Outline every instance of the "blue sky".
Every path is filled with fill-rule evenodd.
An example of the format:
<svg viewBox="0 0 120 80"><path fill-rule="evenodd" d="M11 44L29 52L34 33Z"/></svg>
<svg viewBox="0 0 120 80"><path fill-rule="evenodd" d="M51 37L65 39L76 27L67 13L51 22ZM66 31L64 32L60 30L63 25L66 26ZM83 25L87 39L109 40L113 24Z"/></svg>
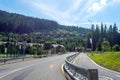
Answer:
<svg viewBox="0 0 120 80"><path fill-rule="evenodd" d="M17 13L22 14L28 16L36 17L46 19L57 21L59 24L68 25L76 25L84 27L90 28L91 23L98 24L100 24L102 22L108 25L113 24L115 21L120 29L120 0L0 0L0 9L3 10L14 13Z"/></svg>

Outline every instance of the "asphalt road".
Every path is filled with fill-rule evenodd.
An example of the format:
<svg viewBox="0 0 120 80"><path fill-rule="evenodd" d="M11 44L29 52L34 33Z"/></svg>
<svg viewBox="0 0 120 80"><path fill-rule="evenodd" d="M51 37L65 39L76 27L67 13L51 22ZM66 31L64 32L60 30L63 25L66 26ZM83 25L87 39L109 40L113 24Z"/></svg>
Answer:
<svg viewBox="0 0 120 80"><path fill-rule="evenodd" d="M76 58L75 65L79 66L83 68L90 69L98 69L98 73L99 71L98 75L99 73L99 80L120 80L120 73L115 72L101 67L96 64L92 61L91 60L85 53L80 53L80 55Z"/></svg>
<svg viewBox="0 0 120 80"><path fill-rule="evenodd" d="M47 57L48 58L37 59L29 61L16 63L3 65L0 66L0 80L66 80L66 79L62 73L61 69L61 65L63 64L66 57L70 55L72 55L72 53L67 53L67 54L55 56Z"/></svg>

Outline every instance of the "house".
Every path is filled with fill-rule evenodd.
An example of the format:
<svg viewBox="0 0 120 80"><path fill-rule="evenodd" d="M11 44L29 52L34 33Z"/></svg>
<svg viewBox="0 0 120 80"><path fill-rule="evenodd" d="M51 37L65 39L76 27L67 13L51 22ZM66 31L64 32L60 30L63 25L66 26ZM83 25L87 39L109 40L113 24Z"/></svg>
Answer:
<svg viewBox="0 0 120 80"><path fill-rule="evenodd" d="M64 48L64 46L59 44L55 44L51 45L54 46L52 47L56 49L56 53L57 53L61 52L61 48Z"/></svg>
<svg viewBox="0 0 120 80"><path fill-rule="evenodd" d="M52 44L48 43L45 43L43 46L44 51L45 50L49 50L53 48Z"/></svg>

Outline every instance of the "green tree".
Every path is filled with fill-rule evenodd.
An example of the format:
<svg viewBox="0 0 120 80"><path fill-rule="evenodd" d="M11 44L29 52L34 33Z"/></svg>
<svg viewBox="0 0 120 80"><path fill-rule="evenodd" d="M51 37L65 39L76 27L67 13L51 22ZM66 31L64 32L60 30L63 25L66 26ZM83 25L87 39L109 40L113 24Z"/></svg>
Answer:
<svg viewBox="0 0 120 80"><path fill-rule="evenodd" d="M38 55L44 54L43 53L43 47L39 47L38 50Z"/></svg>
<svg viewBox="0 0 120 80"><path fill-rule="evenodd" d="M116 44L112 47L112 51L120 51L120 46Z"/></svg>
<svg viewBox="0 0 120 80"><path fill-rule="evenodd" d="M32 46L34 55L37 55L38 51L37 53L37 49L34 45L33 48Z"/></svg>
<svg viewBox="0 0 120 80"><path fill-rule="evenodd" d="M119 40L118 35L118 29L116 25L116 23L114 23L113 28L113 34L112 32L113 38L113 45L117 44Z"/></svg>
<svg viewBox="0 0 120 80"><path fill-rule="evenodd" d="M61 53L65 53L66 51L65 47L61 47L60 50Z"/></svg>
<svg viewBox="0 0 120 80"><path fill-rule="evenodd" d="M103 31L103 39L106 38L107 30L107 26L106 23Z"/></svg>
<svg viewBox="0 0 120 80"><path fill-rule="evenodd" d="M104 33L103 23L101 23L101 29L100 40L102 42L105 34Z"/></svg>
<svg viewBox="0 0 120 80"><path fill-rule="evenodd" d="M113 28L111 24L107 32L107 38L110 43L111 46L113 46Z"/></svg>
<svg viewBox="0 0 120 80"><path fill-rule="evenodd" d="M96 46L97 46L96 50L99 51L103 50L101 48L101 40L99 39Z"/></svg>
<svg viewBox="0 0 120 80"><path fill-rule="evenodd" d="M33 49L29 44L26 49L26 53L29 54L33 54Z"/></svg>
<svg viewBox="0 0 120 80"><path fill-rule="evenodd" d="M4 53L5 45L6 44L2 44L1 47L1 53Z"/></svg>
<svg viewBox="0 0 120 80"><path fill-rule="evenodd" d="M27 41L28 43L32 43L33 42L33 38L32 37L28 37Z"/></svg>
<svg viewBox="0 0 120 80"><path fill-rule="evenodd" d="M0 44L0 55L1 53L2 46Z"/></svg>
<svg viewBox="0 0 120 80"><path fill-rule="evenodd" d="M104 40L102 44L102 50L105 51L110 51L110 43L106 40Z"/></svg>
<svg viewBox="0 0 120 80"><path fill-rule="evenodd" d="M0 37L0 41L2 41L3 36L1 34Z"/></svg>
<svg viewBox="0 0 120 80"><path fill-rule="evenodd" d="M56 48L52 48L51 51L52 54L55 54L56 52Z"/></svg>
<svg viewBox="0 0 120 80"><path fill-rule="evenodd" d="M84 47L80 45L80 51L84 51Z"/></svg>
<svg viewBox="0 0 120 80"><path fill-rule="evenodd" d="M94 33L93 46L93 50L96 50L97 46L97 42L99 41L100 37L100 30L98 25L96 25L96 28Z"/></svg>

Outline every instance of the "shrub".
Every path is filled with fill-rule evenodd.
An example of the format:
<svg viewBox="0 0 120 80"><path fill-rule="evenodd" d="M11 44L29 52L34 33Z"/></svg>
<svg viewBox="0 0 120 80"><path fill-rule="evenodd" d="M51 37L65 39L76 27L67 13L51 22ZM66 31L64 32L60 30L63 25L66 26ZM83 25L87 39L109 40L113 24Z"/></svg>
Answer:
<svg viewBox="0 0 120 80"><path fill-rule="evenodd" d="M104 40L102 44L102 50L105 51L110 51L110 43L106 40Z"/></svg>
<svg viewBox="0 0 120 80"><path fill-rule="evenodd" d="M116 44L112 47L112 51L120 51L120 48L118 44Z"/></svg>

